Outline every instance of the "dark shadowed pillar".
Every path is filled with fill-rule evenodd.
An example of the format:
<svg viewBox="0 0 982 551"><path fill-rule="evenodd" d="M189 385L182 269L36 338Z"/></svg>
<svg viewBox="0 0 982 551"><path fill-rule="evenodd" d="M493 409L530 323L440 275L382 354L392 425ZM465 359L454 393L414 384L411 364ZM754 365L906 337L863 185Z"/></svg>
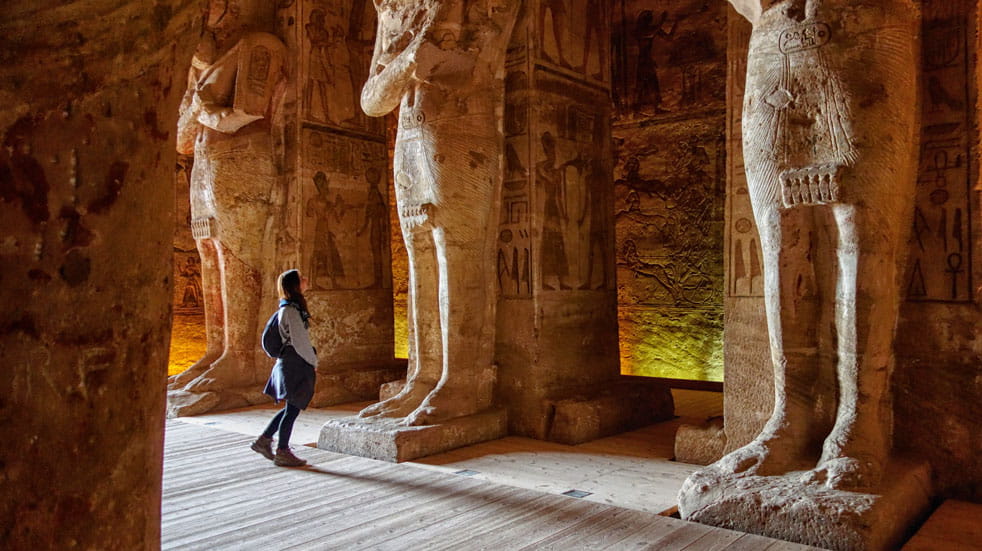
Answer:
<svg viewBox="0 0 982 551"><path fill-rule="evenodd" d="M175 67L175 60L188 60L198 32L193 28L196 6L187 0L70 2L11 0L0 11L0 263L0 365L0 488L0 539L5 549L158 549L166 358L170 330L171 254L174 202L174 127L186 67Z"/></svg>

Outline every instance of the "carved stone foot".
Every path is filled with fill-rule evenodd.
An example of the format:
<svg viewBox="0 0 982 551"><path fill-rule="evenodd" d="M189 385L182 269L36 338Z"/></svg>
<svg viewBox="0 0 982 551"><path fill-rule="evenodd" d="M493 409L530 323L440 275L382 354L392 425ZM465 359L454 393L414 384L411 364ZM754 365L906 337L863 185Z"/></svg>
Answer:
<svg viewBox="0 0 982 551"><path fill-rule="evenodd" d="M762 434L748 444L726 455L710 467L728 474L766 476L783 474L796 468L801 467L802 459L799 455L796 444L793 438L776 431L769 434Z"/></svg>
<svg viewBox="0 0 982 551"><path fill-rule="evenodd" d="M213 362L221 356L221 351L214 353L208 353L194 364L182 372L172 376L168 377L168 381L167 390L182 390L186 385L199 376L209 368Z"/></svg>
<svg viewBox="0 0 982 551"><path fill-rule="evenodd" d="M469 393L464 390L456 392L447 387L439 386L428 394L419 406L398 423L403 426L417 426L438 424L456 418L476 414L480 409L478 404L467 398Z"/></svg>
<svg viewBox="0 0 982 551"><path fill-rule="evenodd" d="M380 402L371 405L358 412L357 417L362 419L377 418L385 418L404 417L414 411L420 404L428 391L426 388L421 388L418 383L407 384L398 394Z"/></svg>
<svg viewBox="0 0 982 551"><path fill-rule="evenodd" d="M248 363L242 357L227 353L211 364L211 366L185 386L183 390L196 393L222 390L246 385L251 382L250 373L247 373L245 367Z"/></svg>
<svg viewBox="0 0 982 551"><path fill-rule="evenodd" d="M856 457L840 457L821 462L812 474L816 481L824 482L825 486L831 489L846 490L851 490L876 487L880 483L882 474L882 464L879 460L868 455Z"/></svg>

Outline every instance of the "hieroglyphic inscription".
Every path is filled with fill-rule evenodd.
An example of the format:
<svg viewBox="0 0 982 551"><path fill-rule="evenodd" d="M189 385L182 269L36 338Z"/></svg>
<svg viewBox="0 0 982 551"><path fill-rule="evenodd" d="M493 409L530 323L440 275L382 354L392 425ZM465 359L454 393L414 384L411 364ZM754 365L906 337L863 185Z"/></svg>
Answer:
<svg viewBox="0 0 982 551"><path fill-rule="evenodd" d="M969 38L975 35L963 16L953 16L935 2L927 2L924 8L922 130L917 195L910 244L910 255L905 291L908 300L919 301L963 302L972 300L972 257L971 236L973 211L971 202L974 173L972 165L973 99L970 90L971 77L970 68Z"/></svg>
<svg viewBox="0 0 982 551"><path fill-rule="evenodd" d="M749 197L742 150L742 111L747 65L747 55L749 40L752 29L751 25L741 17L733 15L729 18L727 95L729 99L727 113L727 221L725 253L726 295L732 297L763 297L763 272L759 236Z"/></svg>
<svg viewBox="0 0 982 551"><path fill-rule="evenodd" d="M820 47L828 43L831 36L831 32L828 24L820 23L811 23L797 27L788 29L780 34L779 50L786 55Z"/></svg>
<svg viewBox="0 0 982 551"><path fill-rule="evenodd" d="M528 90L528 77L520 63L510 68L506 82L505 131L506 139L503 188L495 266L498 289L503 298L530 298L532 294L532 254L530 197L530 158L528 132L529 111Z"/></svg>

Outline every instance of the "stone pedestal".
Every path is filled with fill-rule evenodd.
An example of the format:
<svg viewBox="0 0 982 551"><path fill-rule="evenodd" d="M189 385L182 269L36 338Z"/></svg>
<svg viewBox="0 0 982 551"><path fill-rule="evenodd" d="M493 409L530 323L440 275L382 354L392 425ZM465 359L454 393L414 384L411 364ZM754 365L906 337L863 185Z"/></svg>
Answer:
<svg viewBox="0 0 982 551"><path fill-rule="evenodd" d="M397 423L402 419L364 419L349 417L331 420L322 427L317 447L326 450L393 462L402 462L451 450L457 448L503 437L507 434L507 412L502 409L494 409L474 415L456 418L441 424L418 426L402 426Z"/></svg>
<svg viewBox="0 0 982 551"><path fill-rule="evenodd" d="M549 424L546 433L546 440L573 445L616 434L651 424L653 419L666 419L672 417L674 410L674 402L669 389L659 382L651 381L644 382L633 379L607 385L599 392L580 397L575 396L554 400L547 400L544 404L549 413Z"/></svg>
<svg viewBox="0 0 982 551"><path fill-rule="evenodd" d="M881 487L864 492L829 489L816 471L791 472L782 476L744 476L723 474L711 467L693 475L684 484L679 496L679 509L683 519L725 528L834 550L853 551L876 551L896 548L909 535L907 530L928 512L932 490L930 469L926 463L896 461L886 470Z"/></svg>
<svg viewBox="0 0 982 551"><path fill-rule="evenodd" d="M379 396L379 388L392 382L406 378L406 360L393 360L386 362L379 362L339 366L331 366L327 369L319 369L315 394L310 407L322 407L359 401L376 400Z"/></svg>
<svg viewBox="0 0 982 551"><path fill-rule="evenodd" d="M724 425L723 417L712 417L703 423L696 425L687 424L680 426L676 433L674 449L675 460L679 462L702 465L708 465L718 460L723 456L727 441Z"/></svg>

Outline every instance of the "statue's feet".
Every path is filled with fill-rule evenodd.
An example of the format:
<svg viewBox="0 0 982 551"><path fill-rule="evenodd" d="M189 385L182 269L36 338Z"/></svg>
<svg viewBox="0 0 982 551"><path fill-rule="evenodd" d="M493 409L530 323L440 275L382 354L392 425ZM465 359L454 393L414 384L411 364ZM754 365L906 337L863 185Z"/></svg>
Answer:
<svg viewBox="0 0 982 551"><path fill-rule="evenodd" d="M804 459L795 439L787 434L785 430L767 431L748 444L728 454L712 465L714 468L726 474L746 476L770 476L779 475L803 467Z"/></svg>
<svg viewBox="0 0 982 551"><path fill-rule="evenodd" d="M822 455L814 474L817 479L824 482L828 488L838 489L870 488L880 483L888 449L884 439L878 443L875 437L858 437L849 430L836 427L824 442Z"/></svg>
<svg viewBox="0 0 982 551"><path fill-rule="evenodd" d="M476 414L480 409L475 400L469 398L470 393L465 391L455 392L451 389L444 386L439 386L428 394L419 406L401 420L399 424L405 426L418 426L438 424L456 418Z"/></svg>
<svg viewBox="0 0 982 551"><path fill-rule="evenodd" d="M423 400L428 392L428 388L422 387L417 383L407 383L399 393L383 401L371 405L358 412L357 417L363 419L404 417L416 409Z"/></svg>
<svg viewBox="0 0 982 551"><path fill-rule="evenodd" d="M196 393L207 392L239 387L252 383L252 374L247 359L242 355L227 352L216 360L205 370L184 387L184 391Z"/></svg>
<svg viewBox="0 0 982 551"><path fill-rule="evenodd" d="M194 364L180 373L168 377L168 381L167 390L182 390L186 385L199 376L209 368L213 362L221 356L221 351L213 353L208 353Z"/></svg>
<svg viewBox="0 0 982 551"><path fill-rule="evenodd" d="M870 488L878 486L882 478L882 464L879 459L869 455L861 455L854 457L840 457L824 460L811 473L811 480L815 482L821 482L830 489L847 490L853 490L863 488Z"/></svg>

